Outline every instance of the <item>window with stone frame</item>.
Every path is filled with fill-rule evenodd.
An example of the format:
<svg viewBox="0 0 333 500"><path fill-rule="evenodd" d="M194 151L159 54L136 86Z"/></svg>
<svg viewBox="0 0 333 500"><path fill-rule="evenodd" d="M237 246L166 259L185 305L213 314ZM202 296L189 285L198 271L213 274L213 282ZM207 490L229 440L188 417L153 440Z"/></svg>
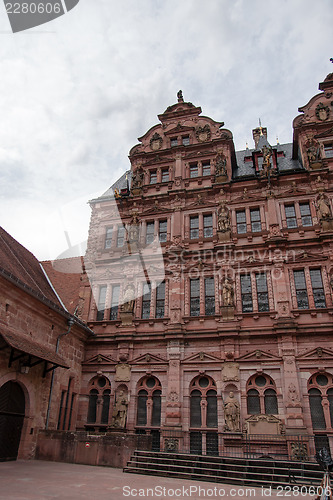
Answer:
<svg viewBox="0 0 333 500"><path fill-rule="evenodd" d="M199 216L194 216L190 217L190 239L198 239L199 237Z"/></svg>
<svg viewBox="0 0 333 500"><path fill-rule="evenodd" d="M157 182L157 172L156 170L152 170L151 172L150 170L150 185L156 184Z"/></svg>
<svg viewBox="0 0 333 500"><path fill-rule="evenodd" d="M165 283L163 280L163 282L159 284L156 288L156 294L155 313L155 317L158 318L163 318L165 314Z"/></svg>
<svg viewBox="0 0 333 500"><path fill-rule="evenodd" d="M118 225L117 232L117 246L118 248L123 247L125 238L125 227L122 225Z"/></svg>
<svg viewBox="0 0 333 500"><path fill-rule="evenodd" d="M308 391L310 411L313 430L324 430L333 426L333 379L332 374L325 372L317 372L310 377L308 381ZM328 401L328 405L324 404ZM326 411L323 409L326 408Z"/></svg>
<svg viewBox="0 0 333 500"><path fill-rule="evenodd" d="M187 136L182 136L182 143L185 147L186 146L190 144L190 138L187 134Z"/></svg>
<svg viewBox="0 0 333 500"><path fill-rule="evenodd" d="M315 307L318 308L325 308L326 306L325 294L322 280L321 269L310 269L310 276L314 301Z"/></svg>
<svg viewBox="0 0 333 500"><path fill-rule="evenodd" d="M271 377L265 374L255 374L247 381L247 413L250 415L261 414L274 415L278 414L278 404L275 384Z"/></svg>
<svg viewBox="0 0 333 500"><path fill-rule="evenodd" d="M190 315L193 316L199 316L200 314L200 280L199 278L197 279L191 279L190 282Z"/></svg>
<svg viewBox="0 0 333 500"><path fill-rule="evenodd" d="M161 176L161 182L163 183L165 183L169 182L169 169L162 169Z"/></svg>
<svg viewBox="0 0 333 500"><path fill-rule="evenodd" d="M325 157L328 158L332 158L333 156L333 142L329 142L331 143L325 143L324 146Z"/></svg>
<svg viewBox="0 0 333 500"><path fill-rule="evenodd" d="M311 213L310 206L309 202L300 202L299 205L301 217L302 225L304 227L308 227L313 226Z"/></svg>
<svg viewBox="0 0 333 500"><path fill-rule="evenodd" d="M167 220L160 220L159 223L159 239L160 243L164 243L167 242Z"/></svg>
<svg viewBox="0 0 333 500"><path fill-rule="evenodd" d="M262 228L261 223L260 209L258 208L253 208L251 209L250 210L251 230L253 232L261 232Z"/></svg>
<svg viewBox="0 0 333 500"><path fill-rule="evenodd" d="M246 313L251 312L253 312L253 308L252 287L251 277L250 273L245 275L241 275L240 278L241 290L241 294L242 312Z"/></svg>
<svg viewBox="0 0 333 500"><path fill-rule="evenodd" d="M108 227L107 229L106 227L105 239L104 248L107 249L111 248L112 244L112 239L113 229L112 227Z"/></svg>
<svg viewBox="0 0 333 500"><path fill-rule="evenodd" d="M178 137L174 137L170 139L170 147L174 147L178 146Z"/></svg>
<svg viewBox="0 0 333 500"><path fill-rule="evenodd" d="M111 387L109 380L103 376L99 376L93 378L89 383L88 387L88 391L89 396L88 405L87 424L103 425L107 425L109 422L110 407ZM99 399L102 404L98 405Z"/></svg>
<svg viewBox="0 0 333 500"><path fill-rule="evenodd" d="M205 376L199 376L193 380L190 386L190 428L217 428L218 424L217 411L217 394L216 383L211 377Z"/></svg>
<svg viewBox="0 0 333 500"><path fill-rule="evenodd" d="M99 297L97 307L96 321L102 321L104 318L105 306L106 298L107 286L105 285L101 285L99 289Z"/></svg>
<svg viewBox="0 0 333 500"><path fill-rule="evenodd" d="M238 210L240 211L236 211L236 219L237 233L240 234L244 234L247 232L246 219L246 211L244 210Z"/></svg>
<svg viewBox="0 0 333 500"><path fill-rule="evenodd" d="M256 282L257 297L258 307L258 311L261 312L269 311L269 301L266 272L263 272L255 274Z"/></svg>
<svg viewBox="0 0 333 500"><path fill-rule="evenodd" d="M154 221L151 221L146 223L146 244L151 244L154 240L154 230L155 226Z"/></svg>
<svg viewBox="0 0 333 500"><path fill-rule="evenodd" d="M208 160L203 162L202 163L202 176L210 176L211 174L211 168L210 161Z"/></svg>
<svg viewBox="0 0 333 500"><path fill-rule="evenodd" d="M119 303L120 293L120 285L118 284L112 284L111 297L110 318L110 320L117 320L118 316Z"/></svg>
<svg viewBox="0 0 333 500"><path fill-rule="evenodd" d="M142 306L142 313L141 315L142 319L148 319L150 316L151 293L151 285L147 283L144 283L143 285Z"/></svg>
<svg viewBox="0 0 333 500"><path fill-rule="evenodd" d="M304 269L300 269L302 270L293 270L295 288L296 292L296 296L298 309L307 309L309 308L309 304L307 288Z"/></svg>
<svg viewBox="0 0 333 500"><path fill-rule="evenodd" d="M288 204L290 205L285 205L285 212L287 228L296 228L297 226L297 222L295 209L295 205L293 204Z"/></svg>
<svg viewBox="0 0 333 500"><path fill-rule="evenodd" d="M309 309L309 293L308 286L306 280L306 275L304 269L300 269L298 270L293 270L294 281L296 294L297 304L298 309ZM320 268L311 269L309 270L312 292L315 308L326 308L326 301L324 288L322 278L322 272Z"/></svg>
<svg viewBox="0 0 333 500"><path fill-rule="evenodd" d="M204 238L209 238L213 237L213 218L212 214L204 214L203 217L203 234Z"/></svg>
<svg viewBox="0 0 333 500"><path fill-rule="evenodd" d="M204 282L205 286L205 315L206 315L210 316L215 314L215 281L213 277L209 278L205 278Z"/></svg>
<svg viewBox="0 0 333 500"><path fill-rule="evenodd" d="M142 379L139 382L137 390L137 426L154 427L159 427L161 422L161 401L162 389L160 381L155 377L151 376L147 376ZM149 402L152 406L151 414L147 411L148 407L147 402Z"/></svg>
<svg viewBox="0 0 333 500"><path fill-rule="evenodd" d="M191 163L190 166L190 178L194 178L198 177L198 163Z"/></svg>

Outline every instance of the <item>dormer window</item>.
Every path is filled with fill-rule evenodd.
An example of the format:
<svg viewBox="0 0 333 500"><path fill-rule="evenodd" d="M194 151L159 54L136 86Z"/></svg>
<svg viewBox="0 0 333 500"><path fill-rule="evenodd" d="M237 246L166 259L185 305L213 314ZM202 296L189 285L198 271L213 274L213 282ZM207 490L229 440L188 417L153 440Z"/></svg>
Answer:
<svg viewBox="0 0 333 500"><path fill-rule="evenodd" d="M185 147L186 146L190 144L190 140L189 136L183 136L182 139L182 143Z"/></svg>
<svg viewBox="0 0 333 500"><path fill-rule="evenodd" d="M170 139L170 145L171 147L175 147L178 146L178 138L176 137L174 137Z"/></svg>

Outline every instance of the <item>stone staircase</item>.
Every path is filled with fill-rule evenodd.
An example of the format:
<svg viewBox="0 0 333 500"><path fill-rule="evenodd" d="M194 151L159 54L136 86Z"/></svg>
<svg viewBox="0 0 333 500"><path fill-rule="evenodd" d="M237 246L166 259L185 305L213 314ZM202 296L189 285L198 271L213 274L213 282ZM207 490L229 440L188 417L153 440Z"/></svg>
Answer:
<svg viewBox="0 0 333 500"><path fill-rule="evenodd" d="M144 451L136 450L125 468L123 472L130 473L163 476L195 480L252 486L269 486L273 487L290 485L291 486L319 486L324 473L317 463L281 461L269 459L253 459L226 457L218 457L199 455Z"/></svg>

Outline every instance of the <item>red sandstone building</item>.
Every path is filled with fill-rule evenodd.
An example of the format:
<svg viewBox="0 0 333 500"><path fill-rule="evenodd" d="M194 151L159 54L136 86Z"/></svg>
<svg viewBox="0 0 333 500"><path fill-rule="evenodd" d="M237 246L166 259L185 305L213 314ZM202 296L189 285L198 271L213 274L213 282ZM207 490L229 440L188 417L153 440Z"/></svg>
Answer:
<svg viewBox="0 0 333 500"><path fill-rule="evenodd" d="M227 453L243 455L250 441L258 454L285 453L291 458L304 459L313 454L316 446L330 445L333 434L332 256L333 94L333 77L331 73L319 87L321 92L300 109L301 114L294 121L293 144L271 144L265 128L259 127L253 131L254 146L236 153L232 134L223 124L201 115L201 108L185 101L179 91L178 101L158 117L160 122L143 135L130 152L131 169L101 197L91 201L92 213L84 272L81 277L80 303L76 312L95 334L86 338L87 327L80 323L69 345L74 349L73 376L63 368L58 368L58 408L50 422L50 429L72 429L111 436L125 432L128 440L134 435L151 437L153 449L186 451L208 454ZM65 329L68 314L53 311L44 328L28 329L55 347L57 336ZM44 429L50 375L43 381L41 364L33 381L41 394L41 407L37 409L36 426ZM1 364L0 387L8 380L23 380L18 364L8 369L9 351ZM64 401L71 389L74 399L71 424L58 427ZM52 364L66 367L71 363L65 350L59 350L63 360ZM29 308L47 319L36 298L34 302ZM1 321L8 313L5 296L1 303ZM6 326L19 327L9 316ZM54 276L61 296L61 280Z"/></svg>

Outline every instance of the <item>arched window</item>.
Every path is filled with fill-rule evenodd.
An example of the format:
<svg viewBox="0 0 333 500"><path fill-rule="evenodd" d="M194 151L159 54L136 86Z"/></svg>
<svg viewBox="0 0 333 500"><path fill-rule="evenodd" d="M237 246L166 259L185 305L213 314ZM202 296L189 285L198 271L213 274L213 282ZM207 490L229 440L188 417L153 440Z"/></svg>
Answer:
<svg viewBox="0 0 333 500"><path fill-rule="evenodd" d="M212 378L205 376L195 378L191 385L190 398L190 426L193 428L207 427L211 428L215 428L218 426L217 411L217 399L216 384Z"/></svg>
<svg viewBox="0 0 333 500"><path fill-rule="evenodd" d="M201 427L202 423L201 414L201 392L198 390L194 390L191 392L190 401L190 426L193 427Z"/></svg>
<svg viewBox="0 0 333 500"><path fill-rule="evenodd" d="M313 430L324 430L328 427L331 427L333 423L333 378L331 374L327 373L316 373L311 376L308 382L308 390L310 410ZM324 400L328 402L328 411L325 413L323 404Z"/></svg>
<svg viewBox="0 0 333 500"><path fill-rule="evenodd" d="M152 376L142 378L138 385L137 408L137 426L159 427L161 424L161 385L158 379ZM150 412L147 408L151 408Z"/></svg>
<svg viewBox="0 0 333 500"><path fill-rule="evenodd" d="M110 398L111 394L111 388L109 380L105 377L94 377L89 384L89 398L88 407L87 424L100 424L107 425L109 422ZM103 404L98 405L99 400Z"/></svg>
<svg viewBox="0 0 333 500"><path fill-rule="evenodd" d="M247 384L247 411L249 415L262 414L278 414L278 407L276 389L274 382L268 375L262 374L257 374L250 378Z"/></svg>

